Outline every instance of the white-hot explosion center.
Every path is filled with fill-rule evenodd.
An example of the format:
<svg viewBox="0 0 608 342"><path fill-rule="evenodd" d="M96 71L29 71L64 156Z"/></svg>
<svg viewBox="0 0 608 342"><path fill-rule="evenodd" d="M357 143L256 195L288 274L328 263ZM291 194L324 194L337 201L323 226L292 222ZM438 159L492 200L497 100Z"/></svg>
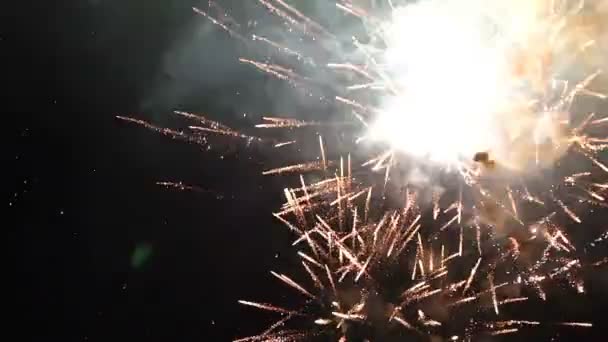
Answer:
<svg viewBox="0 0 608 342"><path fill-rule="evenodd" d="M486 1L480 0L427 0L393 9L391 19L382 29L385 46L382 63L385 81L391 89L391 95L384 98L379 115L369 131L369 138L386 143L394 150L443 164L465 159L470 160L477 152L488 152L497 160L516 168L524 168L533 158L535 147L546 142L554 145L561 139L558 124L562 114L530 105L536 100L545 101L550 83L555 51L551 34L558 24L551 21L550 14L540 10L539 1L511 0Z"/></svg>

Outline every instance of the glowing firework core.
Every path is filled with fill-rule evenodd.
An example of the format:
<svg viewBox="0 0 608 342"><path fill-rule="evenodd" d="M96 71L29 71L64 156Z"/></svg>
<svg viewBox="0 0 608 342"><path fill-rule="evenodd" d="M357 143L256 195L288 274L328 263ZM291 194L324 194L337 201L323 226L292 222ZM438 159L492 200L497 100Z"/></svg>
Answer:
<svg viewBox="0 0 608 342"><path fill-rule="evenodd" d="M416 157L425 157L435 162L452 163L462 158L471 159L476 152L489 151L497 158L511 164L511 140L524 135L532 138L529 143L534 143L533 136L547 138L555 125L545 117L542 125L538 117L527 121L523 112L532 96L536 82L541 84L538 92L546 91L544 73L551 51L541 49L547 45L547 22L534 7L535 2L503 1L447 1L430 0L393 9L391 21L382 27L382 33L386 46L382 56L385 76L389 80L393 95L385 98L379 115L368 134L372 140L388 143L392 148ZM532 41L541 35L546 41ZM535 148L532 144L525 149Z"/></svg>

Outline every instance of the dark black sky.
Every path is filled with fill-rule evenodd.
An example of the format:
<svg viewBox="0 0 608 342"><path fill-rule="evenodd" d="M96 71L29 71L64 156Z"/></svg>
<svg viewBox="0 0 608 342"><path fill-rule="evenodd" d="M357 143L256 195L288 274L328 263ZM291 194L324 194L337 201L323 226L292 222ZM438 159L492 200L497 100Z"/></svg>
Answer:
<svg viewBox="0 0 608 342"><path fill-rule="evenodd" d="M10 233L5 243L11 250L15 276L6 279L16 290L5 293L12 305L8 313L17 340L106 341L223 341L257 331L265 321L236 303L241 298L257 299L279 288L268 272L289 241L284 229L271 218L270 211L278 206L280 187L258 176L261 167L241 156L202 152L200 148L173 141L113 119L118 114L163 120L175 108L210 112L232 118L236 115L231 106L212 100L218 94L234 93L241 85L229 80L220 86L188 83L185 90L174 90L183 70L177 66L177 75L166 75L166 55L179 50L180 40L189 43L202 18L191 13L192 1L125 1L87 0L67 2L38 2L4 13L0 44L2 52L3 106L8 126L3 130L9 141L1 163L9 172L4 192L8 218L2 226ZM156 180L184 181L211 190L210 194L167 190L155 185ZM161 87L178 93L175 98L148 105ZM150 250L150 256L138 267L132 266L132 258L137 251ZM209 37L231 51L233 42L221 34ZM209 52L211 61L201 65L208 70L217 69L218 53ZM211 44L203 39L198 42L202 57ZM206 70L195 70L197 76Z"/></svg>
<svg viewBox="0 0 608 342"><path fill-rule="evenodd" d="M198 2L187 0L82 0L21 3L19 8L3 11L0 38L4 118L9 124L3 131L8 140L3 153L5 208L9 209L2 228L9 233L4 245L9 247L14 275L3 279L14 287L4 293L11 305L4 309L17 341L222 341L257 332L268 321L265 316L236 304L237 299L279 300L288 292L269 275L269 269L290 270L289 234L269 215L280 203L281 182L258 176L266 160L253 151L240 149L221 158L219 151L203 152L199 147L177 142L116 120L114 115L130 115L169 123L170 109L201 111L238 126L249 124L242 111L271 112L274 105L263 98L268 90L263 77L246 68L232 67L226 56L241 51L238 43L221 33L196 36L203 18L195 16L189 8ZM182 181L202 187L210 192L186 192L163 189L154 183L161 180ZM594 297L589 300L590 310L580 317L605 314L605 297ZM139 265L133 265L133 257L147 251L150 255ZM238 91L241 98L231 97Z"/></svg>

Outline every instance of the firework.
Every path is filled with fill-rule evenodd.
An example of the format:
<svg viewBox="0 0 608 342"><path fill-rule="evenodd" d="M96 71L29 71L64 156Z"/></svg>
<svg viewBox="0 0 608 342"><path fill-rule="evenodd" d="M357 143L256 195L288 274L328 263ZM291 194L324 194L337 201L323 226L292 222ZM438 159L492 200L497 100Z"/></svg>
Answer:
<svg viewBox="0 0 608 342"><path fill-rule="evenodd" d="M500 229L513 224L524 226L556 211L574 222L581 223L582 216L573 205L603 206L608 187L602 174L608 173L601 154L608 146L605 130L607 118L598 113L583 113L574 102L592 102L606 97L598 88L601 71L586 60L601 53L603 33L598 29L607 12L603 1L588 6L582 1L497 1L490 4L478 0L448 1L427 0L415 3L388 1L384 7L377 1L337 1L336 8L362 21L368 32L365 45L354 37L351 44L355 52L345 57L334 51L341 42L325 28L285 1L258 1L284 23L298 39L280 41L254 33L240 25L217 4L210 1L209 11L194 9L232 36L251 43L261 43L276 50L278 54L260 61L242 57L240 61L300 88L327 87L333 89L335 104L352 113L350 121L308 121L290 118L266 117L256 127L263 129L283 129L322 128L353 134L351 153L364 148L365 154L352 154L359 161L359 176L382 171L385 186L389 181L398 185L417 183L424 187L463 188L471 199L459 204ZM206 144L211 135L240 138L248 142L267 142L271 147L299 146L307 142L292 139L279 141L243 134L211 120L181 112L175 114L198 121L199 125L188 127L188 132L159 128L141 120L127 119L175 138ZM322 160L277 167L264 173L275 174L328 170L331 152L321 147ZM320 69L347 77L349 82L314 78ZM326 57L318 61L298 51L311 46ZM453 177L442 185L435 170Z"/></svg>
<svg viewBox="0 0 608 342"><path fill-rule="evenodd" d="M484 239L481 246L474 248L473 230L464 230L448 213L425 219L417 199L419 194L408 189L404 195L403 206L369 211L369 196L341 196L349 190L359 193L347 179L336 178L285 191L293 210L288 214L275 214L296 236L293 246L298 250L305 279L297 281L288 275L270 272L301 298L302 305L295 308L246 300L239 301L244 305L284 316L261 334L237 340L253 341L362 340L376 340L389 341L407 338L415 340L469 340L483 336L507 335L539 326L586 328L593 325L588 322L549 322L543 319L532 321L512 317L502 310L529 300L521 293L529 293L538 298L548 299L544 289L550 281L569 285L580 292L585 291L579 274L584 266L570 248L573 248L559 230L548 232L540 238L530 232L526 241L497 244L493 238ZM321 188L326 199L314 207L309 204ZM443 230L437 230L434 225L425 222L446 222ZM594 244L605 238L601 236Z"/></svg>
<svg viewBox="0 0 608 342"><path fill-rule="evenodd" d="M579 274L585 269L605 265L605 259L586 264L579 254L605 240L605 234L588 244L570 237L568 226L582 223L589 210L606 207L608 167L602 155L608 147L606 116L586 111L607 97L601 90L601 60L605 57L606 33L601 26L608 21L607 2L524 0L484 1L478 0L371 1L335 0L336 10L359 21L367 34L344 41L344 32L333 32L284 0L258 0L259 4L291 32L293 39L263 36L237 21L212 0L208 10L194 9L220 29L248 45L273 49L265 58L242 57L238 60L297 89L320 89L320 100L347 119L308 120L266 116L258 126L259 134L248 135L195 114L175 113L198 123L184 131L161 128L141 120L122 118L168 136L203 145L219 137L286 149L313 143L319 146L318 159L269 168L264 175L300 174L300 185L284 189L286 201L275 216L295 233L303 268L311 286L305 286L282 274L272 274L307 299L305 306L294 310L245 300L243 304L285 315L262 334L243 340L294 341L327 335L348 340L354 335L385 339L379 333L466 339L482 334L503 336L541 325L584 328L589 322L540 322L504 316L501 307L527 301L519 292L523 288L545 301L547 282L564 282L580 293L585 291ZM342 135L347 154L338 153L321 135L277 141L263 136L271 129L328 131ZM316 173L318 180L307 184L302 174ZM305 328L284 328L294 320L302 321Z"/></svg>
<svg viewBox="0 0 608 342"><path fill-rule="evenodd" d="M600 155L608 145L604 127L606 118L596 113L579 113L574 101L593 101L606 98L604 94L589 87L597 83L601 72L583 60L601 51L597 27L606 14L603 1L589 6L582 1L499 1L495 2L427 0L412 4L389 1L385 7L373 2L337 1L337 8L362 20L368 33L366 45L353 38L354 57L345 59L325 50L338 44L337 37L284 1L259 1L262 5L297 33L319 43L316 48L337 61L315 61L298 52L300 46L252 35L252 41L268 43L288 57L295 57L303 64L350 76L351 83L335 82L329 86L343 89L334 101L351 110L353 119L350 125L282 118L265 118L258 128L295 128L325 126L359 135L353 139L352 153L362 146L387 147L360 164L358 178L366 177L371 173L382 172L385 187L390 182L399 185L415 183L432 190L436 186L468 193L459 197L459 215L464 210L505 234L551 216L556 212L574 222L581 223L580 204L603 207L608 186L603 179L608 169ZM300 87L313 87L323 81L302 75L301 70L271 59L261 62L241 57L244 63ZM326 170L332 162L326 149L321 146L321 160L278 167L264 173L272 174ZM437 171L454 176L442 184L435 175ZM273 146L284 146L285 142L276 142ZM297 145L297 139L287 143Z"/></svg>

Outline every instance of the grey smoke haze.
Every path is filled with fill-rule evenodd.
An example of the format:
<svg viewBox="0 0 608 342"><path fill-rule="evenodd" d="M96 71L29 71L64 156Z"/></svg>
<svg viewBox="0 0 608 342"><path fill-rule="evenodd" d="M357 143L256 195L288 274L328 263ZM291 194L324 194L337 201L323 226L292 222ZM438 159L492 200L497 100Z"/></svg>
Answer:
<svg viewBox="0 0 608 342"><path fill-rule="evenodd" d="M336 121L353 120L348 107L335 105L333 98L337 95L345 95L342 85L349 79L326 68L327 63L353 61L358 57L352 43L353 34L364 40L364 28L359 21L337 10L334 2L321 0L298 2L298 9L318 21L337 36L337 40L318 36L314 41L297 30L292 30L275 16L271 14L256 1L222 1L221 5L231 17L228 21L230 27L247 39L242 40L229 34L203 16L190 11L182 15L190 22L164 54L161 67L148 95L142 101L141 110L149 119L162 125L170 120L171 112L176 109L201 113L239 129L246 129L261 121L261 116L296 117L301 120ZM267 75L251 66L238 62L240 57L268 63L276 63L293 69L310 80L295 87L286 82ZM297 155L291 156L299 161L314 159L319 155L318 139L311 137L299 140ZM279 51L264 42L250 40L253 34L270 39L303 55L305 59L301 60ZM223 14L205 4L199 8L219 18ZM324 136L328 143L335 145L341 138ZM357 153L365 154L363 145Z"/></svg>
<svg viewBox="0 0 608 342"><path fill-rule="evenodd" d="M337 40L317 36L314 41L297 30L292 30L256 1L221 1L222 10L204 3L199 8L220 19L226 12L231 18L226 20L230 27L246 38L244 41L230 35L208 19L189 10L182 15L189 24L164 54L161 67L148 95L141 102L141 111L148 113L157 113L157 119L162 119L162 114L177 108L190 111L211 110L217 119L227 119L247 113L252 121L262 115L293 116L305 120L334 120L334 114L341 110L343 116L345 108L336 109L331 100L337 94L344 95L340 82L344 83L346 75L339 75L326 69L326 63L363 60L352 44L352 36L365 40L365 29L361 22L337 9L334 2L322 0L297 1L297 8L303 13L319 22L336 36ZM252 66L239 63L239 57L284 65L313 81L309 85L293 87L286 82L264 75ZM253 34L269 39L304 55L306 60L299 60L275 49L263 42L250 40ZM210 102L214 102L214 108L205 108Z"/></svg>
<svg viewBox="0 0 608 342"><path fill-rule="evenodd" d="M191 11L183 16L191 22L164 55L161 69L158 73L157 80L149 94L142 102L142 110L158 112L170 110L186 105L195 106L211 100L206 98L213 92L213 101L223 103L230 111L239 112L272 111L286 115L295 114L293 110L299 106L310 106L310 94L301 89L296 91L283 82L270 79L250 66L239 63L238 58L243 57L257 60L291 64L297 67L300 63L289 57L279 54L269 46L262 42L254 42L250 40L252 34L266 37L300 52L304 55L328 61L331 56L319 56L319 49L311 44L299 41L301 34L287 31L287 27L254 2L238 2L239 6L234 2L232 11L228 7L226 12L233 16L240 27L231 26L249 40L245 42L231 36L206 18ZM323 81L325 73L317 68L309 68L306 74L317 81ZM308 2L311 8L307 10L327 14L327 8L318 8L323 1ZM204 6L202 10L218 15L214 10ZM223 2L222 6L230 5L230 2ZM234 98L238 91L240 98ZM267 108L269 101L273 108ZM197 108L188 108L194 112Z"/></svg>
<svg viewBox="0 0 608 342"><path fill-rule="evenodd" d="M237 44L227 35L206 19L191 11L183 16L191 21L187 27L164 54L162 61L161 70L158 71L157 80L151 87L150 93L142 102L142 108L144 112L152 111L156 112L169 111L183 106L185 102L197 102L201 103L217 101L218 97L211 99L205 92L228 88L235 83L239 78L243 79L243 71L238 62L238 55ZM197 97L199 101L193 101L193 97Z"/></svg>

